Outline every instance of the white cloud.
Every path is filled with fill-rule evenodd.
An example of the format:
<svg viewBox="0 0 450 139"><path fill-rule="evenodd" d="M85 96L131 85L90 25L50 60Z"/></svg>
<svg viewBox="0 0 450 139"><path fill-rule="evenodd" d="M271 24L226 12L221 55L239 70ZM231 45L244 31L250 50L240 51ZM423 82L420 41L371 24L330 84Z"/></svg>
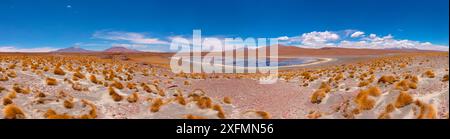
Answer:
<svg viewBox="0 0 450 139"><path fill-rule="evenodd" d="M364 37L365 32L353 30L353 33L349 36L354 39L348 40L346 37L342 38L337 34L329 31L321 32L313 31L315 32L305 33L300 36L289 37L288 41L280 42L285 45L292 45L300 47L309 48L335 47L350 48L356 48L379 49L413 49L428 50L449 51L449 47L442 45L436 45L429 42L422 42L404 39L400 40L395 39L393 35L389 34L385 36L379 36L375 34L370 34L366 37ZM350 32L350 30L346 30L346 33Z"/></svg>
<svg viewBox="0 0 450 139"><path fill-rule="evenodd" d="M95 38L108 40L121 41L127 41L132 43L141 44L170 44L166 41L164 41L157 39L159 38L147 38L144 34L132 32L128 32L110 31L111 32L103 31L98 31L93 34L94 39Z"/></svg>
<svg viewBox="0 0 450 139"><path fill-rule="evenodd" d="M289 40L289 37L287 36L281 36L283 37L279 37L276 39L283 41Z"/></svg>
<svg viewBox="0 0 450 139"><path fill-rule="evenodd" d="M357 31L352 34L351 35L352 38L356 38L364 35L366 33L359 31Z"/></svg>
<svg viewBox="0 0 450 139"><path fill-rule="evenodd" d="M49 52L57 50L58 49L48 47L32 48L18 48L14 46L0 46L0 52Z"/></svg>
<svg viewBox="0 0 450 139"><path fill-rule="evenodd" d="M134 49L143 49L148 47L148 45L142 44L126 44L114 43L110 45L113 47L124 47Z"/></svg>
<svg viewBox="0 0 450 139"><path fill-rule="evenodd" d="M303 45L316 46L322 45L327 43L330 41L335 41L339 39L340 38L338 34L331 32L327 31L323 32L321 32L313 31L315 32L305 33L301 35L300 39Z"/></svg>

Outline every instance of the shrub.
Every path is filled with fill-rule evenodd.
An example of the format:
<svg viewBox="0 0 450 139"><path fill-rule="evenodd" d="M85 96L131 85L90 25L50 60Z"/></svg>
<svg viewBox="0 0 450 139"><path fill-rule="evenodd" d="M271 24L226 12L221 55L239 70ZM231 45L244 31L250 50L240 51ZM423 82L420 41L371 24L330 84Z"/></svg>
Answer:
<svg viewBox="0 0 450 139"><path fill-rule="evenodd" d="M323 90L323 89L319 89L313 93L311 97L311 103L315 103L318 104L322 102L322 99L326 97L326 91Z"/></svg>
<svg viewBox="0 0 450 139"><path fill-rule="evenodd" d="M400 92L400 93L396 100L395 105L396 108L400 108L408 105L412 103L413 101L413 97L408 93L409 92L404 91Z"/></svg>
<svg viewBox="0 0 450 139"><path fill-rule="evenodd" d="M52 86L57 85L57 80L53 78L48 77L46 80L47 84L47 85L51 85Z"/></svg>
<svg viewBox="0 0 450 139"><path fill-rule="evenodd" d="M138 93L136 92L134 92L134 93L130 95L127 97L127 101L130 103L134 103L138 101L139 97Z"/></svg>
<svg viewBox="0 0 450 139"><path fill-rule="evenodd" d="M6 106L3 109L3 114L5 119L25 119L26 117L24 112L17 106L13 104L10 104Z"/></svg>

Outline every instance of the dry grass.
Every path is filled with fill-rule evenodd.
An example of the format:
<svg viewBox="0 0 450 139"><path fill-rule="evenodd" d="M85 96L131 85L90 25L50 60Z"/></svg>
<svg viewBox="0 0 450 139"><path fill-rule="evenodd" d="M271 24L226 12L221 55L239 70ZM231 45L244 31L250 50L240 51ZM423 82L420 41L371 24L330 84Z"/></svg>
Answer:
<svg viewBox="0 0 450 139"><path fill-rule="evenodd" d="M55 67L54 72L55 75L65 75L65 72L59 67Z"/></svg>
<svg viewBox="0 0 450 139"><path fill-rule="evenodd" d="M208 108L212 108L212 101L209 97L203 96L205 97L201 97L197 102L197 106L202 109Z"/></svg>
<svg viewBox="0 0 450 139"><path fill-rule="evenodd" d="M213 110L217 111L218 112L217 115L219 118L223 119L227 118L225 117L225 113L220 105L217 104L213 106Z"/></svg>
<svg viewBox="0 0 450 139"><path fill-rule="evenodd" d="M3 100L3 105L6 106L10 104L13 104L13 101L8 97L4 97Z"/></svg>
<svg viewBox="0 0 450 139"><path fill-rule="evenodd" d="M158 98L154 100L152 105L151 106L150 111L153 112L158 112L159 111L161 106L164 104L162 99L160 98Z"/></svg>
<svg viewBox="0 0 450 139"><path fill-rule="evenodd" d="M64 107L68 109L72 109L74 106L74 102L71 100L66 99L65 101L64 99L63 105L64 103Z"/></svg>
<svg viewBox="0 0 450 139"><path fill-rule="evenodd" d="M197 116L190 114L189 114L184 117L187 119L208 119L205 117L201 116Z"/></svg>
<svg viewBox="0 0 450 139"><path fill-rule="evenodd" d="M5 106L3 109L3 114L5 119L25 119L26 117L24 112L17 106L13 104L12 104Z"/></svg>
<svg viewBox="0 0 450 139"><path fill-rule="evenodd" d="M224 103L227 104L231 104L232 102L231 98L229 97L224 97L223 100Z"/></svg>
<svg viewBox="0 0 450 139"><path fill-rule="evenodd" d="M435 74L433 70L429 70L427 71L422 75L429 78L435 78L436 75Z"/></svg>
<svg viewBox="0 0 450 139"><path fill-rule="evenodd" d="M47 85L51 85L52 86L57 85L57 80L53 78L47 77L46 79Z"/></svg>
<svg viewBox="0 0 450 139"><path fill-rule="evenodd" d="M393 76L389 75L385 75L381 77L380 78L378 81L378 83L392 84L396 82L398 80Z"/></svg>
<svg viewBox="0 0 450 139"><path fill-rule="evenodd" d="M323 100L326 96L326 91L323 90L323 89L319 89L313 93L311 97L311 103L313 103L318 104L322 102L322 98Z"/></svg>
<svg viewBox="0 0 450 139"><path fill-rule="evenodd" d="M130 95L127 97L127 101L130 103L134 103L138 101L139 97L138 93L136 92L134 92L134 93Z"/></svg>

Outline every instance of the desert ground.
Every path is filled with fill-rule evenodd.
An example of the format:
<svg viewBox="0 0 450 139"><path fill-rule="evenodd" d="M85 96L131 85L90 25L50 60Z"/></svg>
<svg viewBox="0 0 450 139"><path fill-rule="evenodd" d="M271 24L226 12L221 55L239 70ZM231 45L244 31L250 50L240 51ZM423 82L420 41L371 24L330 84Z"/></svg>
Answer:
<svg viewBox="0 0 450 139"><path fill-rule="evenodd" d="M448 82L449 52L416 52L349 50L325 50L306 52L307 50L279 50L282 56L311 56L335 59L331 61L304 66L282 68L276 84L259 84L259 78L264 74L207 74L203 73L191 74L173 74L167 66L171 53L147 53L131 54L109 53L74 53L70 54L52 53L0 53L0 84L1 110L0 117L7 119L185 119L254 119L258 118L267 119L430 119L447 119L449 110L449 86Z"/></svg>

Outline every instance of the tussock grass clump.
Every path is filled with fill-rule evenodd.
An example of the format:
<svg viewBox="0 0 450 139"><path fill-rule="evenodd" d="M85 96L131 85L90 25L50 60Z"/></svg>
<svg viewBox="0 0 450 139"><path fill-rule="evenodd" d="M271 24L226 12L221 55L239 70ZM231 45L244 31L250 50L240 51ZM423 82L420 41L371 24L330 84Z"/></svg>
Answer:
<svg viewBox="0 0 450 139"><path fill-rule="evenodd" d="M382 92L381 93L381 89L375 86L372 86L367 89L367 90L369 93L369 95L376 97L380 96Z"/></svg>
<svg viewBox="0 0 450 139"><path fill-rule="evenodd" d="M447 74L448 75L444 75L442 81L444 82L448 82L449 80L449 75Z"/></svg>
<svg viewBox="0 0 450 139"><path fill-rule="evenodd" d="M138 101L139 97L138 93L136 92L133 93L127 97L127 101L130 103L134 103Z"/></svg>
<svg viewBox="0 0 450 139"><path fill-rule="evenodd" d="M383 75L383 76L379 78L378 83L392 84L396 82L397 80L394 76L390 75Z"/></svg>
<svg viewBox="0 0 450 139"><path fill-rule="evenodd" d="M163 100L160 98L158 98L154 100L152 105L151 106L150 110L152 111L150 112L157 112L161 109L160 108L163 104Z"/></svg>
<svg viewBox="0 0 450 139"><path fill-rule="evenodd" d="M427 71L422 75L429 78L435 78L436 75L435 74L433 70L429 70Z"/></svg>
<svg viewBox="0 0 450 139"><path fill-rule="evenodd" d="M47 85L48 85L52 86L57 85L57 80L53 78L47 77L46 79Z"/></svg>
<svg viewBox="0 0 450 139"><path fill-rule="evenodd" d="M223 119L227 118L225 116L225 112L224 111L220 105L217 104L213 106L213 110L217 111L218 112L217 115L219 118Z"/></svg>
<svg viewBox="0 0 450 139"><path fill-rule="evenodd" d="M127 84L127 88L130 89L136 89L137 88L135 83L129 82Z"/></svg>
<svg viewBox="0 0 450 139"><path fill-rule="evenodd" d="M73 76L76 77L80 79L84 79L85 77L85 75L84 75L78 71L74 73Z"/></svg>
<svg viewBox="0 0 450 139"><path fill-rule="evenodd" d="M413 103L413 98L408 92L404 91L402 91L397 98L395 104L394 104L396 108L401 108L410 104Z"/></svg>
<svg viewBox="0 0 450 139"><path fill-rule="evenodd" d="M55 66L54 73L56 75L65 75L65 73L58 65L56 68Z"/></svg>
<svg viewBox="0 0 450 139"><path fill-rule="evenodd" d="M111 83L111 86L116 88L119 89L123 89L124 88L123 84L118 81L114 80L116 81L113 81L112 85Z"/></svg>
<svg viewBox="0 0 450 139"><path fill-rule="evenodd" d="M85 114L80 117L83 119L93 119L97 118L97 107L92 103L86 100L82 100L83 105L85 106L89 106L91 108L88 114Z"/></svg>
<svg viewBox="0 0 450 139"><path fill-rule="evenodd" d="M330 92L331 91L331 87L328 83L324 82L322 82L319 88L320 89L324 90L326 93Z"/></svg>
<svg viewBox="0 0 450 139"><path fill-rule="evenodd" d="M44 114L43 116L48 119L74 119L74 116L66 114L57 114L56 111L55 111L52 109L48 109Z"/></svg>
<svg viewBox="0 0 450 139"><path fill-rule="evenodd" d="M90 75L90 81L95 84L99 84L99 82L96 77L95 75Z"/></svg>
<svg viewBox="0 0 450 139"><path fill-rule="evenodd" d="M366 90L361 90L354 100L354 102L358 105L359 109L364 110L370 110L374 107L375 103L375 100L371 98L370 97L370 96L374 96L375 97L379 95L379 93L377 93L377 89L370 89L370 88Z"/></svg>
<svg viewBox="0 0 450 139"><path fill-rule="evenodd" d="M413 82L408 79L405 79L395 84L395 88L399 90L406 91L408 91L410 89L417 89L417 84Z"/></svg>
<svg viewBox="0 0 450 139"><path fill-rule="evenodd" d="M6 106L13 103L13 101L8 97L4 97L3 100L3 105Z"/></svg>
<svg viewBox="0 0 450 139"><path fill-rule="evenodd" d="M66 99L63 103L64 107L68 109L72 109L74 106L74 102L71 100Z"/></svg>
<svg viewBox="0 0 450 139"><path fill-rule="evenodd" d="M267 112L263 111L256 111L255 113L261 117L263 119L271 119L271 115Z"/></svg>
<svg viewBox="0 0 450 139"><path fill-rule="evenodd" d="M308 117L310 119L317 119L321 117L322 115L320 112L316 111L310 111L308 115L305 117Z"/></svg>
<svg viewBox="0 0 450 139"><path fill-rule="evenodd" d="M3 114L5 119L25 119L26 117L24 112L17 106L13 104L10 104L6 106L3 109Z"/></svg>
<svg viewBox="0 0 450 139"><path fill-rule="evenodd" d="M8 81L9 79L7 75L1 74L0 75L0 81Z"/></svg>
<svg viewBox="0 0 450 139"><path fill-rule="evenodd" d="M202 109L208 108L212 108L212 100L208 97L204 96L200 98L197 102L197 106Z"/></svg>
<svg viewBox="0 0 450 139"><path fill-rule="evenodd" d="M224 103L227 104L231 104L232 102L231 98L229 97L224 97L223 100Z"/></svg>
<svg viewBox="0 0 450 139"><path fill-rule="evenodd" d="M368 81L361 81L360 83L359 81L358 87L363 87L368 85L371 83Z"/></svg>
<svg viewBox="0 0 450 139"><path fill-rule="evenodd" d="M437 111L436 110L433 106L434 105L428 104L427 104L418 100L417 101L416 99L415 104L420 107L420 111L417 117L419 119L435 119L437 115Z"/></svg>
<svg viewBox="0 0 450 139"><path fill-rule="evenodd" d="M108 88L109 94L112 98L113 100L117 102L122 100L124 98L122 96L117 93L114 89L115 88L110 87Z"/></svg>
<svg viewBox="0 0 450 139"><path fill-rule="evenodd" d="M319 104L322 102L322 98L323 100L326 96L326 91L322 89L319 89L313 93L311 97L311 103Z"/></svg>
<svg viewBox="0 0 450 139"><path fill-rule="evenodd" d="M176 101L181 105L186 105L187 103L183 96L179 95L176 96Z"/></svg>
<svg viewBox="0 0 450 139"><path fill-rule="evenodd" d="M7 76L11 78L16 78L17 77L17 73L15 71L11 70L7 72Z"/></svg>
<svg viewBox="0 0 450 139"><path fill-rule="evenodd" d="M13 90L18 93L27 94L28 94L32 91L28 88L23 89L25 88L24 87L19 85L20 84L15 83L13 86Z"/></svg>
<svg viewBox="0 0 450 139"><path fill-rule="evenodd" d="M15 99L17 97L17 93L14 91L10 91L7 95L6 97L11 99Z"/></svg>
<svg viewBox="0 0 450 139"><path fill-rule="evenodd" d="M185 80L184 83L184 85L189 86L187 85L191 85L191 83L187 80Z"/></svg>
<svg viewBox="0 0 450 139"><path fill-rule="evenodd" d="M201 116L197 116L190 114L189 114L184 117L187 119L208 119L205 117Z"/></svg>

